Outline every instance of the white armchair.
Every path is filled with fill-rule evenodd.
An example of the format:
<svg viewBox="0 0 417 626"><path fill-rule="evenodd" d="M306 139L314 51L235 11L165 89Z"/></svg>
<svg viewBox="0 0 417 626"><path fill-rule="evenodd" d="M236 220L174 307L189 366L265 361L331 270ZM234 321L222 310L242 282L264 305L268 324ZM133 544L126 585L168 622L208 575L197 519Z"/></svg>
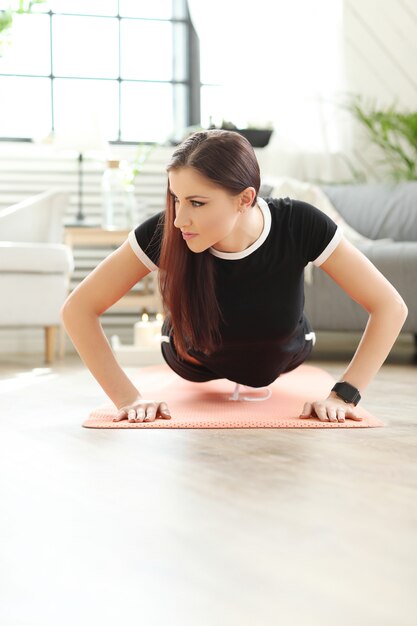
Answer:
<svg viewBox="0 0 417 626"><path fill-rule="evenodd" d="M69 194L59 190L51 190L26 199L9 207L0 210L0 327L45 327L45 363L52 363L55 356L56 330L61 327L60 310L69 292L71 275L74 269L74 261L71 248L63 243L64 233L64 214L69 201Z"/></svg>

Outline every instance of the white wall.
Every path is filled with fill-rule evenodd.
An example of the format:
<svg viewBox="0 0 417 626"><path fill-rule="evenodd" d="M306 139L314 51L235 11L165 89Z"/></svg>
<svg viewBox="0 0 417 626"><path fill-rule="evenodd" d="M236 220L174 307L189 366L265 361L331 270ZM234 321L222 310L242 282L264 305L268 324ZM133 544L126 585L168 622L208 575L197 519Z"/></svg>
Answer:
<svg viewBox="0 0 417 626"><path fill-rule="evenodd" d="M344 0L344 43L347 84L350 92L359 93L382 108L387 107L395 103L398 108L405 111L417 111L417 74L416 70L417 52L417 0ZM370 163L376 157L380 158L382 154L378 149L369 146L367 136L356 124L351 139L351 148L357 163L366 170L371 178L382 169L372 167Z"/></svg>
<svg viewBox="0 0 417 626"><path fill-rule="evenodd" d="M384 103L396 99L402 107L415 109L417 102L417 75L416 71L417 49L417 0L344 0L344 10L346 63L348 83L352 91L357 91L367 96L376 97Z"/></svg>
<svg viewBox="0 0 417 626"><path fill-rule="evenodd" d="M352 93L364 96L365 103L382 109L394 104L405 112L417 111L417 73L415 69L417 58L417 0L340 0L343 4L342 27L343 41L342 45L345 89L340 90L331 100L337 110L337 129L344 147L338 154L326 155L323 141L323 155L299 151L286 153L280 146L286 143L276 132L267 151L266 170L269 175L279 175L286 174L312 181L321 179L330 182L337 180L349 180L355 170L371 182L387 179L387 167L376 162L385 156L381 149L370 143L366 130L354 117L340 106ZM281 80L283 95L288 100L291 96L291 82L276 76L266 57L263 62L270 70L270 82ZM301 48L304 55L308 55L308 43L303 42L294 25L294 40ZM286 61L287 75L292 77L290 52ZM310 31L315 37L317 31L313 18L310 25ZM295 73L295 77L302 83L302 69ZM282 25L277 25L277 37L284 26L285 18ZM334 76L335 83L341 82L339 76ZM305 17L301 11L299 21ZM299 0L293 0L296 7ZM327 134L323 127L323 137ZM329 37L329 50L332 42Z"/></svg>

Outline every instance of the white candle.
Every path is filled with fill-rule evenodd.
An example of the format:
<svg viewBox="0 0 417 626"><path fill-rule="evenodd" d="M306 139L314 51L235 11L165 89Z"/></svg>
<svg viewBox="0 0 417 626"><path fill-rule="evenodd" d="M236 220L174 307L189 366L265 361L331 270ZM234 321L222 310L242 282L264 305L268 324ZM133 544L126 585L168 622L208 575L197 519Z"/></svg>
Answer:
<svg viewBox="0 0 417 626"><path fill-rule="evenodd" d="M163 322L161 314L157 314L157 320L149 321L149 317L145 312L142 316L142 320L134 324L134 345L140 347L156 347L160 342L162 324Z"/></svg>

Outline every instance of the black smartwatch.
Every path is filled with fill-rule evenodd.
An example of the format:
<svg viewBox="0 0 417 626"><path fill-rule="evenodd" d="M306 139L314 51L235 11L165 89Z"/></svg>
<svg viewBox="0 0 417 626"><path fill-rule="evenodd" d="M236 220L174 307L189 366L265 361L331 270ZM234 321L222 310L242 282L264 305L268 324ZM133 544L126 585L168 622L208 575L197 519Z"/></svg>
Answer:
<svg viewBox="0 0 417 626"><path fill-rule="evenodd" d="M332 389L336 394L336 395L342 399L347 403L352 403L356 406L360 400L361 396L358 389L349 383L342 381L335 384Z"/></svg>

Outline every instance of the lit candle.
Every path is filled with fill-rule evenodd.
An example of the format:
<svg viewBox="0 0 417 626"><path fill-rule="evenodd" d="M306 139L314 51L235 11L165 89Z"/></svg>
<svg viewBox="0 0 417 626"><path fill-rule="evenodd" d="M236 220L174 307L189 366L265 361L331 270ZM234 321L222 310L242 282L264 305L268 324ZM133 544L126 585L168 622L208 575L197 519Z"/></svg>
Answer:
<svg viewBox="0 0 417 626"><path fill-rule="evenodd" d="M149 322L149 318L148 314L144 313L141 320L134 325L134 342L136 346L141 347L148 347L153 346L153 329L151 323Z"/></svg>
<svg viewBox="0 0 417 626"><path fill-rule="evenodd" d="M155 347L160 343L162 323L163 323L163 316L158 313L155 320L149 322L149 317L145 312L142 316L142 320L134 324L134 344L139 347Z"/></svg>

